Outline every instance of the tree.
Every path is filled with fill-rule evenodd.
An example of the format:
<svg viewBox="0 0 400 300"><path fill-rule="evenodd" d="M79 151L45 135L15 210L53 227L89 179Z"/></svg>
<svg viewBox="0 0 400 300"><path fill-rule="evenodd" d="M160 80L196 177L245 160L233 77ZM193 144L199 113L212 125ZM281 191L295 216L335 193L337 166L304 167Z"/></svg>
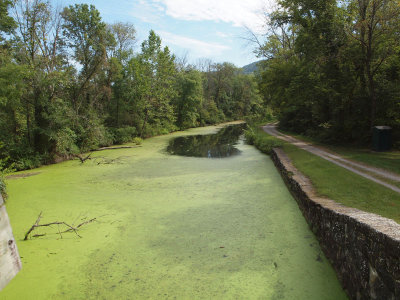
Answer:
<svg viewBox="0 0 400 300"><path fill-rule="evenodd" d="M263 45L259 48L258 53L267 57L260 78L260 88L266 102L273 106L280 120L280 126L286 129L313 136L328 141L351 141L366 142L371 139L370 125L376 124L376 120L397 127L394 114L389 112L397 110L394 95L398 90L394 86L398 79L397 51L399 43L399 1L370 0L351 0L343 2L315 0L280 0L278 9L271 14L271 31Z"/></svg>
<svg viewBox="0 0 400 300"><path fill-rule="evenodd" d="M72 59L79 65L79 74L72 89L72 101L75 112L75 124L73 130L79 135L78 143L81 149L89 149L94 148L100 145L109 143L105 127L103 126L104 110L111 98L111 91L109 79L106 74L107 64L107 49L115 44L114 38L106 28L106 24L102 20L99 12L93 5L81 4L78 4L64 8L62 15L64 20L63 31L67 44L73 51Z"/></svg>
<svg viewBox="0 0 400 300"><path fill-rule="evenodd" d="M370 103L370 123L371 129L375 124L377 107L376 76L387 59L392 55L396 53L400 40L399 35L400 1L396 0L355 0L347 2L347 7L350 18L347 33L356 40L360 47L359 64L361 85L368 91L368 96Z"/></svg>
<svg viewBox="0 0 400 300"><path fill-rule="evenodd" d="M63 9L62 16L65 22L63 25L64 30L63 33L66 38L67 45L74 50L72 58L81 66L80 75L80 81L77 89L74 93L74 100L77 111L79 111L79 104L78 100L81 96L85 99L95 97L88 97L89 93L85 92L90 88L90 82L101 70L101 68L106 60L106 49L115 42L112 37L106 29L106 24L101 19L100 13L93 5L81 4L75 4L75 6L70 6ZM89 99L88 104L94 104L89 102L94 99Z"/></svg>
<svg viewBox="0 0 400 300"><path fill-rule="evenodd" d="M108 29L113 36L115 41L115 43L111 49L111 53L110 57L116 57L121 62L128 61L133 52L133 48L136 43L136 30L133 24L127 23L118 22L107 26Z"/></svg>
<svg viewBox="0 0 400 300"><path fill-rule="evenodd" d="M63 97L68 80L69 72L66 63L65 54L61 37L61 19L58 10L53 8L50 3L40 0L29 1L27 0L14 1L13 9L18 25L15 31L16 49L14 56L19 65L28 69L25 73L25 81L28 87L22 97L21 101L25 107L26 125L26 138L30 148L41 154L50 153L54 153L56 146L57 126L49 120L50 108L54 103L56 99ZM29 149L25 152L29 153Z"/></svg>
<svg viewBox="0 0 400 300"><path fill-rule="evenodd" d="M180 129L184 129L188 128L195 127L199 124L199 114L201 107L203 99L203 86L201 73L199 71L192 69L188 69L188 70L180 72L177 77L177 96L174 101L175 111L177 115L176 124Z"/></svg>
<svg viewBox="0 0 400 300"><path fill-rule="evenodd" d="M12 3L12 1L8 0L0 0L0 33L1 33L0 37L0 41L4 41L3 33L10 34L12 31L16 26L15 20L10 16L8 12L10 7Z"/></svg>
<svg viewBox="0 0 400 300"><path fill-rule="evenodd" d="M167 133L174 129L175 118L171 101L174 97L176 93L174 86L176 71L174 62L175 58L170 52L168 47L161 48L161 38L156 35L154 31L150 31L148 39L143 42L141 48L141 52L134 61L135 77L134 75L137 92L137 108L140 112L140 118L142 122L139 131L141 137L146 136L149 132L158 133ZM148 123L151 127L148 131L146 128Z"/></svg>
<svg viewBox="0 0 400 300"><path fill-rule="evenodd" d="M127 99L127 92L129 79L126 74L126 67L130 59L132 59L133 53L133 48L136 42L136 31L133 25L129 23L115 23L111 25L108 25L109 32L114 36L115 44L110 47L108 61L108 83L112 88L112 100L109 105L110 115L108 122L109 124L118 128L122 125L128 125L121 123L121 112L127 109L129 97Z"/></svg>

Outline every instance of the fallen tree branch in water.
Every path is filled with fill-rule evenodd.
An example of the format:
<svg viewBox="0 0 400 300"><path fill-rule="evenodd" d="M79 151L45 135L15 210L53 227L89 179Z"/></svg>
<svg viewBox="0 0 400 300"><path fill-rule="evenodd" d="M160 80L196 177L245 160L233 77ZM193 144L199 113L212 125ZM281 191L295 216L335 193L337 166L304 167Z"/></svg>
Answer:
<svg viewBox="0 0 400 300"><path fill-rule="evenodd" d="M134 148L143 147L139 145L135 146L125 146L109 147L103 147L92 151L99 151L108 150L121 149L125 149Z"/></svg>
<svg viewBox="0 0 400 300"><path fill-rule="evenodd" d="M42 216L42 212L41 211L36 221L32 226L27 232L25 235L24 240L28 240L29 239L29 235L37 228L44 227L52 227L53 225L57 225L58 227L58 232L55 234L59 234L62 239L62 234L65 233L73 231L77 236L81 238L81 237L77 232L79 228L87 224L94 222L98 218L93 218L89 220L85 221L81 223L75 227L63 221L58 221L52 222L45 224L39 224ZM44 236L47 234L45 233L43 234L36 234L31 237L39 237ZM63 231L60 231L59 226L62 225L66 227L67 229Z"/></svg>
<svg viewBox="0 0 400 300"><path fill-rule="evenodd" d="M92 218L94 219L91 219L80 224L75 227L75 229L77 229L84 225L91 223L95 221L96 221L97 218ZM70 228L62 232L61 233L71 232L70 231L74 229Z"/></svg>
<svg viewBox="0 0 400 300"><path fill-rule="evenodd" d="M42 213L41 211L36 221L28 231L25 235L25 236L24 240L27 240L29 235L39 224L42 214Z"/></svg>
<svg viewBox="0 0 400 300"><path fill-rule="evenodd" d="M106 164L123 163L124 158L129 158L129 156L122 156L115 158L109 158L101 156L97 156L99 157L94 158L94 160L97 164L98 165L102 164Z"/></svg>
<svg viewBox="0 0 400 300"><path fill-rule="evenodd" d="M91 158L92 153L91 153L85 157L82 156L78 154L75 154L74 157L78 158L82 164L87 160L90 160Z"/></svg>

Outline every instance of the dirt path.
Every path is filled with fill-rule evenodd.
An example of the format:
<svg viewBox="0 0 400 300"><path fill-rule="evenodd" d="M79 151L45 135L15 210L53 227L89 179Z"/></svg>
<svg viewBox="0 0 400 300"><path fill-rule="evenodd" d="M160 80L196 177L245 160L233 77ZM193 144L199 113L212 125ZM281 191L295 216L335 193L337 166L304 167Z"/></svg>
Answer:
<svg viewBox="0 0 400 300"><path fill-rule="evenodd" d="M400 182L400 176L396 174L380 169L346 159L335 153L326 151L316 146L312 145L288 135L283 134L277 131L275 125L271 124L263 126L263 130L267 133L271 135L275 136L280 139L288 142L302 149L314 154L331 162L363 177L373 181L386 187L400 194L400 188L384 181L376 177L384 178L393 181Z"/></svg>

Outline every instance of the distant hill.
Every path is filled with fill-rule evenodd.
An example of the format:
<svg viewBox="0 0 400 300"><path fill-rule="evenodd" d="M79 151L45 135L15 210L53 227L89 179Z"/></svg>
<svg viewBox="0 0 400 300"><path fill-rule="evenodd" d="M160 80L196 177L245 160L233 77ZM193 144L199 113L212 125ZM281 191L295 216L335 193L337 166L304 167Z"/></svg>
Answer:
<svg viewBox="0 0 400 300"><path fill-rule="evenodd" d="M256 61L258 62L254 62L250 64L246 65L242 67L242 70L244 74L248 74L255 73L258 69L258 64L262 61Z"/></svg>

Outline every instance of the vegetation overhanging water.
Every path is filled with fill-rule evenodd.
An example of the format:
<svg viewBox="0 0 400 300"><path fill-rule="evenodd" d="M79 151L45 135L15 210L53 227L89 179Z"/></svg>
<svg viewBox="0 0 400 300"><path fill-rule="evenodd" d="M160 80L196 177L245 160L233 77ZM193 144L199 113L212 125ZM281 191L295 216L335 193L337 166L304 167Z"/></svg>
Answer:
<svg viewBox="0 0 400 300"><path fill-rule="evenodd" d="M294 201L269 158L250 146L240 143L236 145L241 155L218 160L170 155L164 151L172 137L216 133L217 127L208 127L147 139L140 148L103 151L94 154L94 159L83 164L77 161L70 161L21 173L35 175L9 180L9 199L7 207L23 263L23 271L0 293L3 299L152 299L240 298L255 299L346 299L330 265L326 260ZM46 236L22 242L23 235L36 219L39 211L43 211L43 222L61 220L76 224L96 216L98 221L87 225L80 230L81 239L73 234L64 234L63 238L46 230Z"/></svg>

